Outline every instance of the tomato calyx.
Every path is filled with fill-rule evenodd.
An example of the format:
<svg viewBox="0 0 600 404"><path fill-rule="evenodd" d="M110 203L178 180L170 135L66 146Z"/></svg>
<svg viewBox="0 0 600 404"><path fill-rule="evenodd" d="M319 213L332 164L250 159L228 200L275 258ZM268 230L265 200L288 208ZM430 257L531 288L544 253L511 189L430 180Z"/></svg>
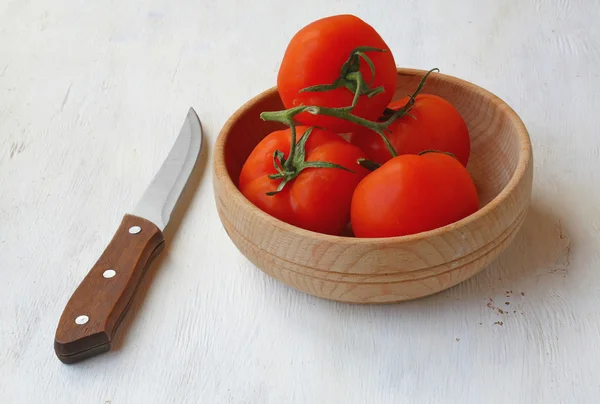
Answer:
<svg viewBox="0 0 600 404"><path fill-rule="evenodd" d="M297 143L295 142L296 134L296 129L294 124L290 125L292 134L292 141L288 158L286 160L284 153L279 150L275 150L273 154L273 164L277 174L269 174L267 177L273 180L278 179L282 179L275 191L267 192L265 195L272 196L282 191L288 182L294 180L305 168L333 168L342 169L354 173L354 171L340 165L334 163L322 161L306 161L306 151L305 149L306 143L314 127L309 127Z"/></svg>
<svg viewBox="0 0 600 404"><path fill-rule="evenodd" d="M351 92L355 94L352 107L356 105L360 96L365 95L370 98L385 91L383 85L372 89L369 87L373 83L375 76L375 67L371 59L367 56L365 52L385 52L387 50L368 46L361 46L354 49L350 54L349 59L341 66L340 75L332 84L325 84L310 86L299 91L302 92L323 92L338 89L336 88L345 87ZM371 77L370 84L366 82L360 70L360 59L363 59L370 69L371 73Z"/></svg>

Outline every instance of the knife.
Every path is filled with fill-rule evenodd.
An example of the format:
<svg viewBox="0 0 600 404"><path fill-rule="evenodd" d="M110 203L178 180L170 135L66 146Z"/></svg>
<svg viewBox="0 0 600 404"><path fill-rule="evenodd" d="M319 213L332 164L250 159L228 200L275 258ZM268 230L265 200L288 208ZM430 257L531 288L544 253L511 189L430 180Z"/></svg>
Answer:
<svg viewBox="0 0 600 404"><path fill-rule="evenodd" d="M195 111L190 108L179 134L166 159L133 211L125 214L114 236L98 260L74 292L65 307L59 321L55 336L54 349L58 359L64 363L73 363L110 350L113 337L126 314L140 281L152 261L163 250L165 243L163 232L170 219L171 213L194 167L202 145L202 130L200 121Z"/></svg>

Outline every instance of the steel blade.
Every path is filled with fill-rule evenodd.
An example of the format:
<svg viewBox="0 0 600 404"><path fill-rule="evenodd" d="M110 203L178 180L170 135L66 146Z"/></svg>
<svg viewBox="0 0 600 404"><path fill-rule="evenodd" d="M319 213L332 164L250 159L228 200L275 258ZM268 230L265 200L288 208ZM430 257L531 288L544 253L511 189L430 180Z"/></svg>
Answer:
<svg viewBox="0 0 600 404"><path fill-rule="evenodd" d="M164 162L145 192L132 213L151 221L163 231L168 223L173 209L197 160L202 144L202 129L200 121L194 109L190 108L179 134L173 146Z"/></svg>

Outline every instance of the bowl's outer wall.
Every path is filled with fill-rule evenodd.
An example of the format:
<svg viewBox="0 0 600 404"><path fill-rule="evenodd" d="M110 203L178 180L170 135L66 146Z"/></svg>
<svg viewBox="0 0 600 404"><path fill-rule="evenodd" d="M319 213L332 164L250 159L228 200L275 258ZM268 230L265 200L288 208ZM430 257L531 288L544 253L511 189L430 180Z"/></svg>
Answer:
<svg viewBox="0 0 600 404"><path fill-rule="evenodd" d="M424 92L440 95L455 104L467 122L472 138L473 149L469 166L482 200L482 209L473 215L449 226L412 236L374 240L326 236L296 228L266 214L247 201L235 186L242 164L254 146L267 134L282 125L262 121L259 116L262 111L282 109L282 105L275 88L264 92L240 108L230 119L221 132L215 148L213 182L218 213L225 229L237 248L253 263L263 271L292 287L317 296L340 301L363 303L393 302L417 298L441 291L472 276L487 266L509 245L522 225L529 203L533 177L533 168L531 146L527 132L519 118L509 106L489 92L462 80L435 73L429 78ZM397 97L414 88L425 71L399 68Z"/></svg>

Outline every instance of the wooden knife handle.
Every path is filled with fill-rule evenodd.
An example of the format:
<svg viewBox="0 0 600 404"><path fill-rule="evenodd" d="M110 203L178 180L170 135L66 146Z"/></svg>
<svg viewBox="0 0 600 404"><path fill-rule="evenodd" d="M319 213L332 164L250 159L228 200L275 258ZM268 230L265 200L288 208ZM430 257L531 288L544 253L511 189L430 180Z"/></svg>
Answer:
<svg viewBox="0 0 600 404"><path fill-rule="evenodd" d="M72 295L63 312L56 331L54 346L56 355L63 363L73 363L97 354L110 350L112 339L121 321L126 314L139 283L151 262L164 249L164 236L160 229L150 221L133 215L125 215L116 233L96 263Z"/></svg>

